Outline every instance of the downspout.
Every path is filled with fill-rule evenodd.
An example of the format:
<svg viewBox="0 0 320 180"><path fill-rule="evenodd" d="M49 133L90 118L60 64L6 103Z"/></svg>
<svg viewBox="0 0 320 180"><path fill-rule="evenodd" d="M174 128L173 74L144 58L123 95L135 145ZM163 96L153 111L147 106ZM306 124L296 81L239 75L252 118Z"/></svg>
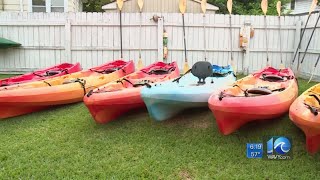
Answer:
<svg viewBox="0 0 320 180"><path fill-rule="evenodd" d="M23 12L24 11L23 8L23 0L20 0L20 11ZM4 1L5 0L3 0L3 1Z"/></svg>

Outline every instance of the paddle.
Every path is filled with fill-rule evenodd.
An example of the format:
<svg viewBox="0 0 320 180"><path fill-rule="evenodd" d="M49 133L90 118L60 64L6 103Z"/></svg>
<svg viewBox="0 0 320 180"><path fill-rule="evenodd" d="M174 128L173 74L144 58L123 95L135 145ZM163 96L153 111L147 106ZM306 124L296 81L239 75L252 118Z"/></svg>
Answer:
<svg viewBox="0 0 320 180"><path fill-rule="evenodd" d="M297 47L292 61L291 66L292 67L295 61L296 57L298 53L299 48L300 48L303 37L308 23L312 13L313 13L314 10L317 5L318 0L317 2L317 0L313 0L309 10L308 16L303 30L301 35L300 38L299 42Z"/></svg>
<svg viewBox="0 0 320 180"><path fill-rule="evenodd" d="M278 1L277 4L277 8L279 23L279 36L280 52L280 58L281 60L280 69L284 69L285 67L283 63L282 52L282 47L281 32L281 1Z"/></svg>
<svg viewBox="0 0 320 180"><path fill-rule="evenodd" d="M201 3L201 7L203 14L203 19L204 35L204 53L205 61L207 61L207 57L206 42L206 29L205 16L206 10L207 0L202 0Z"/></svg>
<svg viewBox="0 0 320 180"><path fill-rule="evenodd" d="M137 70L142 69L143 65L141 55L141 39L142 35L141 34L142 30L141 32L142 26L142 11L144 3L143 0L138 0L137 2L139 7L140 13L140 20L139 35L139 58L137 68L139 69Z"/></svg>
<svg viewBox="0 0 320 180"><path fill-rule="evenodd" d="M228 0L227 3L227 8L229 13L229 17L230 33L230 53L231 61L231 65L233 69L235 74L236 74L237 70L236 71L236 66L234 64L233 50L232 45L233 40L231 39L233 39L232 36L232 16L231 18L232 10L233 2L232 0Z"/></svg>
<svg viewBox="0 0 320 180"><path fill-rule="evenodd" d="M319 15L314 26L313 30L307 45L305 50L301 61L300 62L299 64L298 62L297 71L297 77L299 76L300 70L300 65L303 63L307 53L307 51L311 42L312 38L317 27L317 25L319 21L320 17L320 12Z"/></svg>
<svg viewBox="0 0 320 180"><path fill-rule="evenodd" d="M120 21L120 38L121 52L121 59L123 59L123 55L122 40L122 16L121 18L123 5L123 0L117 0L116 2L120 12L119 14L120 16L119 15Z"/></svg>
<svg viewBox="0 0 320 180"><path fill-rule="evenodd" d="M187 57L186 42L185 31L185 27L184 14L186 11L186 2L187 4L186 0L179 0L179 9L181 14L182 14L183 25L183 29L184 45L184 50L185 58L184 67L183 69L184 73L188 71L190 69L188 63Z"/></svg>
<svg viewBox="0 0 320 180"><path fill-rule="evenodd" d="M261 8L264 14L264 18L265 32L266 36L265 34L266 40L266 48L267 52L266 50L267 58L267 66L270 66L269 61L269 57L268 42L268 38L267 23L267 17L266 17L268 6L268 1L266 0L262 0L261 3Z"/></svg>
<svg viewBox="0 0 320 180"><path fill-rule="evenodd" d="M320 55L319 55L316 62L312 71L312 74L308 82L308 85L310 83L314 75L316 67L317 67L320 57Z"/></svg>

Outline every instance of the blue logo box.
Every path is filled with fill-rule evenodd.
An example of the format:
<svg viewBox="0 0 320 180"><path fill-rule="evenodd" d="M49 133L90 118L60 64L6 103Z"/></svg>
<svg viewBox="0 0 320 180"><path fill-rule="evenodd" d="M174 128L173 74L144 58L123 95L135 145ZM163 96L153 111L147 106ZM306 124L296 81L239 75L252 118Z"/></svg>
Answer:
<svg viewBox="0 0 320 180"><path fill-rule="evenodd" d="M262 158L263 156L263 143L247 143L247 158Z"/></svg>
<svg viewBox="0 0 320 180"><path fill-rule="evenodd" d="M292 159L292 154L293 156L292 149L292 142L291 138L284 136L269 136L264 138L264 141L266 145L265 149L266 153L266 158L270 160L288 160Z"/></svg>

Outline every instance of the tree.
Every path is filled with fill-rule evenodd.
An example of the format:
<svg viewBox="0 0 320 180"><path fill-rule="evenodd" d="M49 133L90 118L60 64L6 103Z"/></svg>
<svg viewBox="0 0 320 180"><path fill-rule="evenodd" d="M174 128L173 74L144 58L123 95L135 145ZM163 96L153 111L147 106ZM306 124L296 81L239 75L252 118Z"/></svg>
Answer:
<svg viewBox="0 0 320 180"><path fill-rule="evenodd" d="M233 14L248 15L262 15L263 13L260 6L261 2L261 0L233 0ZM216 6L220 9L218 13L227 14L228 12L226 5L226 0L208 0L208 3L212 4ZM278 1L279 0L268 0L268 10L267 14L270 15L277 15L277 12L276 5ZM282 6L290 2L290 0L281 0Z"/></svg>
<svg viewBox="0 0 320 180"><path fill-rule="evenodd" d="M260 7L261 0L233 0L233 14L248 15L263 15L262 11ZM103 12L102 8L101 7L106 4L111 2L115 0L88 0L88 2L83 4L83 10L86 12ZM227 0L208 0L208 3L212 4L216 6L220 9L218 13L226 14L228 13L226 5ZM267 14L270 15L277 15L276 4L278 0L268 0L269 5ZM281 0L282 4L283 5L291 1L289 0Z"/></svg>
<svg viewBox="0 0 320 180"><path fill-rule="evenodd" d="M85 3L83 3L83 11L86 12L103 12L102 6L104 6L104 5L109 3L113 1L111 0L87 0L87 2Z"/></svg>

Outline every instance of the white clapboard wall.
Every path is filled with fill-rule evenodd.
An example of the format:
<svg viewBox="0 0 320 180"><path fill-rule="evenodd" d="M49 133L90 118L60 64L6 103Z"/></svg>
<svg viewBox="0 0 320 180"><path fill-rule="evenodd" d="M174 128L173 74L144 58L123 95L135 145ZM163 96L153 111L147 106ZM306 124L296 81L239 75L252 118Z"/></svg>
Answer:
<svg viewBox="0 0 320 180"><path fill-rule="evenodd" d="M0 37L7 38L21 43L23 47L0 50L0 72L24 72L53 65L64 62L80 62L85 69L116 59L120 59L120 44L119 13L24 13L2 12L0 16ZM168 42L169 53L168 62L177 61L181 69L184 61L182 15L177 13L156 14L163 18L156 22L150 20L155 13L133 13L122 13L123 29L123 51L124 59L137 61L139 54L139 44L141 44L142 52L142 58L144 65L148 65L158 60L162 60L162 34L163 29L167 30L169 43ZM214 64L223 65L230 64L229 15L207 14L205 18L200 14L185 14L187 48L188 52L187 56L190 66L197 61L204 60L204 42L206 42L208 60ZM261 69L267 65L264 20L264 16L248 16L232 15L232 27L234 58L237 65L237 72L244 71L243 63L245 58L249 67L248 72L252 72ZM281 36L279 33L277 16L267 16L268 43L270 64L275 67L280 67L280 51L279 38L282 38L282 56L286 67L291 64L294 51L297 46L305 20L307 16L291 16L281 17ZM302 75L309 75L320 51L320 30L316 29L315 33L305 60L301 67ZM250 22L255 31L254 36L250 41L249 53L245 53L239 46L239 38L240 28L244 26L244 22ZM311 16L299 53L301 57L309 38L318 15ZM316 78L320 78L320 64L316 71ZM139 28L140 19L142 23L141 38L139 34ZM204 20L206 25L206 41L204 41Z"/></svg>

